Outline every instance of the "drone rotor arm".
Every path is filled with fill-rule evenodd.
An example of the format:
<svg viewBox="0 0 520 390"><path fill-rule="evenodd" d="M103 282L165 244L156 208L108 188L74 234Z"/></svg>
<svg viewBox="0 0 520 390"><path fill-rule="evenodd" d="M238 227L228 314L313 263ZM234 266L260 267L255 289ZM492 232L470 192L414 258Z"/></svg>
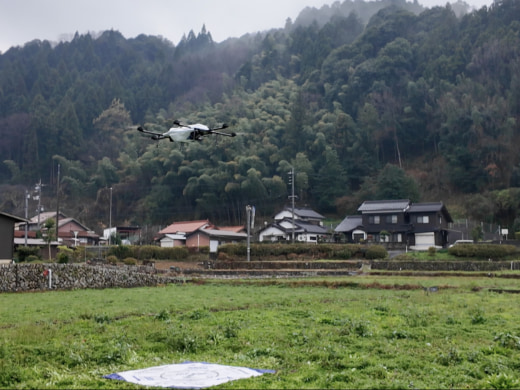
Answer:
<svg viewBox="0 0 520 390"><path fill-rule="evenodd" d="M165 136L161 133L154 132L143 129L140 125L137 129L141 133L150 135L150 138L154 140L160 140L168 137L166 136Z"/></svg>

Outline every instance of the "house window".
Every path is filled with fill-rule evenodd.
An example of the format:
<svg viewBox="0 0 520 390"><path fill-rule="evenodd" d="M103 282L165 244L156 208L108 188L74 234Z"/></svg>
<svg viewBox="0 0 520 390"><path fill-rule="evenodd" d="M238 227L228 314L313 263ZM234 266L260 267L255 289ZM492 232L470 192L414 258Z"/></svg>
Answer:
<svg viewBox="0 0 520 390"><path fill-rule="evenodd" d="M425 224L429 223L429 216L417 216L417 223L421 224Z"/></svg>
<svg viewBox="0 0 520 390"><path fill-rule="evenodd" d="M385 217L385 222L388 224L397 224L397 215L389 215Z"/></svg>
<svg viewBox="0 0 520 390"><path fill-rule="evenodd" d="M377 216L369 216L369 224L380 224L380 216L376 215Z"/></svg>

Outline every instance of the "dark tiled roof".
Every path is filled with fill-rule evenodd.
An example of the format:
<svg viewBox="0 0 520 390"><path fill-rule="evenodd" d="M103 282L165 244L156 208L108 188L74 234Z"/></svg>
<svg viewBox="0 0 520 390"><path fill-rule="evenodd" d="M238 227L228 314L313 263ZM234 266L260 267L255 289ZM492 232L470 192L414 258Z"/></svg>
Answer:
<svg viewBox="0 0 520 390"><path fill-rule="evenodd" d="M447 222L453 222L452 218L451 216L442 202L428 202L430 203L424 202L426 203L412 203L408 211L410 213L423 213L442 212L446 218Z"/></svg>
<svg viewBox="0 0 520 390"><path fill-rule="evenodd" d="M323 219L326 218L322 215L311 209L305 208L296 208L295 206L294 211L295 215L300 217L307 218L319 219ZM292 208L290 207L285 207L285 210L292 212Z"/></svg>
<svg viewBox="0 0 520 390"><path fill-rule="evenodd" d="M295 221L295 225L305 232L310 233L323 234L327 234L327 229L321 226L314 224L309 223L305 223L301 221Z"/></svg>
<svg viewBox="0 0 520 390"><path fill-rule="evenodd" d="M0 215L4 217L12 220L16 222L25 222L26 220L26 219L9 214L4 212L0 212Z"/></svg>
<svg viewBox="0 0 520 390"><path fill-rule="evenodd" d="M336 232L349 232L354 230L359 227L363 228L362 221L362 216L360 215L356 215L354 216L348 216L333 230Z"/></svg>
<svg viewBox="0 0 520 390"><path fill-rule="evenodd" d="M410 204L410 200L404 199L406 200L389 200L369 201L365 201L358 209L359 212L364 213L372 213L379 212L377 213L394 212L401 212L405 211Z"/></svg>
<svg viewBox="0 0 520 390"><path fill-rule="evenodd" d="M434 212L439 211L443 208L443 203L441 202L432 202L430 203L413 203L410 207L409 212Z"/></svg>

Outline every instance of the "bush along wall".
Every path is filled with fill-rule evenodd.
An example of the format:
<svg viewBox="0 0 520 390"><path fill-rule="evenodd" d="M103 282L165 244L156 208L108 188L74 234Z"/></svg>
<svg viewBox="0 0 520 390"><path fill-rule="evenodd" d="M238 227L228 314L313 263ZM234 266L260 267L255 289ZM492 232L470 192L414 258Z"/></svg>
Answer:
<svg viewBox="0 0 520 390"><path fill-rule="evenodd" d="M357 244L289 244L281 243L271 244L255 243L250 246L250 253L251 257L257 260L270 260L281 257L288 260L315 259L347 260L355 258L378 259L384 259L388 257L388 252L383 246L377 245L372 245L368 246ZM244 244L226 244L219 247L219 259L232 260L243 260L247 255L247 246Z"/></svg>
<svg viewBox="0 0 520 390"><path fill-rule="evenodd" d="M497 259L503 259L507 257L519 253L516 247L512 245L481 244L459 244L453 246L448 249L449 254L459 257L468 257L475 258L496 260Z"/></svg>
<svg viewBox="0 0 520 390"><path fill-rule="evenodd" d="M109 248L108 255L114 256L121 261L127 258L134 258L140 260L172 260L176 261L188 259L190 253L187 247L172 247L168 248L149 245L145 246L139 246L119 245Z"/></svg>

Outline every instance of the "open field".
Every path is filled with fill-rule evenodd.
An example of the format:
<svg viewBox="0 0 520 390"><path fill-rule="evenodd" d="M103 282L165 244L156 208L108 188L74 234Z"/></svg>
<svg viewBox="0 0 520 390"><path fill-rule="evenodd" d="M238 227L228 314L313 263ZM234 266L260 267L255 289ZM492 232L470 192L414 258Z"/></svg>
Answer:
<svg viewBox="0 0 520 390"><path fill-rule="evenodd" d="M0 388L143 388L136 385L101 378L109 373L186 361L200 361L256 368L274 369L277 373L224 384L221 388L520 388L520 294L495 293L489 289L520 290L518 279L479 277L403 277L392 275L366 275L358 277L280 280L274 279L223 281L206 281L152 288L61 291L0 295ZM439 287L438 292L425 292L422 287Z"/></svg>

